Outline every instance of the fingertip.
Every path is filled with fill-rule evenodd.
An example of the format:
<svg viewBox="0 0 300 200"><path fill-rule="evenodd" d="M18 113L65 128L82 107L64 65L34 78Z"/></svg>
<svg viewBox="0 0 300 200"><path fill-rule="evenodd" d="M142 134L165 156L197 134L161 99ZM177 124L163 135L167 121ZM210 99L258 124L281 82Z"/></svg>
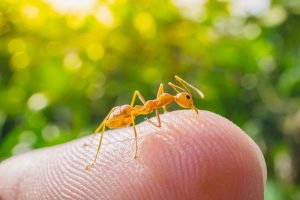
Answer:
<svg viewBox="0 0 300 200"><path fill-rule="evenodd" d="M194 112L185 111L172 113L164 116L162 120L166 126L161 131L160 135L148 135L143 144L143 148L141 157L152 172L153 176L157 179L165 183L163 190L168 191L175 187L180 194L191 199L229 199L233 200L238 199L263 199L263 190L266 174L264 170L265 162L259 149L253 145L253 141L239 128L231 122L221 116L205 111L200 111L200 115L195 115Z"/></svg>
<svg viewBox="0 0 300 200"><path fill-rule="evenodd" d="M52 148L32 152L0 164L0 179L9 182L0 185L0 196L10 197L18 192L18 197L25 199L36 199L40 197L57 198L61 195L75 199L81 197L88 199L180 199L223 200L263 200L264 172L264 161L261 153L254 142L239 128L225 118L210 112L200 110L197 116L194 111L176 111L161 115L162 127L158 128L145 122L137 126L139 137L139 151L136 159L133 159L135 142L133 135L132 128L120 129L106 132L102 148L96 163L88 171L84 169L94 157L97 146L96 142L88 148L81 147L91 138L81 139Z"/></svg>
<svg viewBox="0 0 300 200"><path fill-rule="evenodd" d="M263 183L264 187L265 187L267 180L267 168L264 156L259 146L247 135L246 135L248 138L249 142L252 146L255 151L258 160L261 168L263 179Z"/></svg>

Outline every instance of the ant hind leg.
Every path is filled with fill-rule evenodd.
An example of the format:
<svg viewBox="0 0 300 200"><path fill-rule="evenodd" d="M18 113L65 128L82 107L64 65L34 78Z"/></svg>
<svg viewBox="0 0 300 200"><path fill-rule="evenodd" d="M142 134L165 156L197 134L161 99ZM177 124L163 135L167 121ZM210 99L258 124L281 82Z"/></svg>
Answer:
<svg viewBox="0 0 300 200"><path fill-rule="evenodd" d="M104 125L105 127L105 124L110 115L117 107L113 107L115 108L112 108L104 119L97 128L94 132L94 133L91 139L89 144L83 144L83 147L91 146L96 135L103 127Z"/></svg>
<svg viewBox="0 0 300 200"><path fill-rule="evenodd" d="M98 155L99 154L102 143L103 138L105 130L105 124L102 128L102 130L98 146L96 154L94 159L91 163L87 165L85 169L88 170L94 165L97 159Z"/></svg>
<svg viewBox="0 0 300 200"><path fill-rule="evenodd" d="M137 157L138 147L138 141L136 128L135 121L135 117L134 117L132 112L131 111L131 116L132 124L134 131L135 142L135 146L134 159L138 158Z"/></svg>

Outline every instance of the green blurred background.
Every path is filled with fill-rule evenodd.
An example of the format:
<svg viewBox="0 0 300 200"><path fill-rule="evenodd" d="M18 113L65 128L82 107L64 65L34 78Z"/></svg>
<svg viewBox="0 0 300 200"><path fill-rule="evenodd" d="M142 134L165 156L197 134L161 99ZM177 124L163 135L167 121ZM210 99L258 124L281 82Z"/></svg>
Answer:
<svg viewBox="0 0 300 200"><path fill-rule="evenodd" d="M140 90L146 98L154 98L160 82L173 81L175 73L202 89L206 95L206 100L195 99L197 106L223 115L237 124L251 136L260 146L265 156L268 168L268 181L265 194L265 200L300 200L300 194L300 106L300 0L221 0L217 1L203 0L179 0L161 1L141 0L137 1L119 0L98 1L92 0L1 0L0 7L0 160L38 148L62 143L91 133L109 110L114 106L129 103L134 89ZM171 109L179 109L175 106Z"/></svg>

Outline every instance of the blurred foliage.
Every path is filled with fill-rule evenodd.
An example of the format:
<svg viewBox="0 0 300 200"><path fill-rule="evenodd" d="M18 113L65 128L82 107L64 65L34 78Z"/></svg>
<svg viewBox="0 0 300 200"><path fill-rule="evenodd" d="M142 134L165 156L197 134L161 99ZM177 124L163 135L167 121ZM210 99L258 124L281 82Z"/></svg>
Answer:
<svg viewBox="0 0 300 200"><path fill-rule="evenodd" d="M259 145L264 153L268 167L268 181L265 194L267 200L300 199L300 66L300 1L294 0L227 0L211 1L207 0L139 1L115 0L100 1L92 0L1 0L0 7L0 160L33 149L65 142L91 133L112 106L128 103L135 89L140 90L146 98L153 98L160 82L172 81L175 74L200 87L206 94L206 100L195 99L197 106L220 114L230 119L248 133Z"/></svg>

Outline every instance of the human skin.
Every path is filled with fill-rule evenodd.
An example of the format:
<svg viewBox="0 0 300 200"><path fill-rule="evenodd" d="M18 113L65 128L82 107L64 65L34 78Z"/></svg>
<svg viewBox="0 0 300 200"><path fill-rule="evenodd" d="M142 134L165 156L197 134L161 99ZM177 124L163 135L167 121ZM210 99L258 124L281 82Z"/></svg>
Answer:
<svg viewBox="0 0 300 200"><path fill-rule="evenodd" d="M263 200L264 187L266 180L266 165L262 154L257 145L239 128L228 120L216 114L206 111L200 111L197 116L193 110L171 112L161 115L162 127L158 128L146 122L141 123L137 127L139 139L139 149L137 159L133 159L134 147L133 127L112 130L105 133L100 153L96 163L88 172L84 167L93 160L98 144L98 135L91 146L83 147L91 141L91 136L53 147L41 149L8 159L0 164L0 198L5 200L14 199L122 199L160 199L167 200L186 199L191 200L195 199L208 200Z"/></svg>

